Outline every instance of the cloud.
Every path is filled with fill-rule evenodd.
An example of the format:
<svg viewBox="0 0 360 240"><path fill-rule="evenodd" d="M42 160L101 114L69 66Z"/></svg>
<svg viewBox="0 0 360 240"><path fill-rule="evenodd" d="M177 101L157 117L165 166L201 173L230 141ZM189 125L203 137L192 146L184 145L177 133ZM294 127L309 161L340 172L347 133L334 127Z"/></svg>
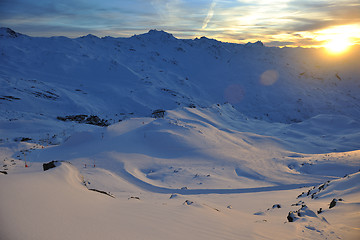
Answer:
<svg viewBox="0 0 360 240"><path fill-rule="evenodd" d="M340 0L336 1L316 0L260 0L256 1L248 0L239 0L235 1L225 0L134 0L130 1L122 0L63 0L59 1L45 0L0 0L0 25L10 27L30 35L46 36L57 35L73 36L91 33L96 35L129 36L147 31L154 28L167 31L180 38L192 38L205 36L223 41L243 43L260 40L275 46L316 44L316 38L313 42L308 39L315 37L314 33L337 25L346 25L360 22L360 3L356 0Z"/></svg>
<svg viewBox="0 0 360 240"><path fill-rule="evenodd" d="M292 45L294 45L295 42L289 41L269 41L271 42L266 42L265 45L269 47L282 47Z"/></svg>
<svg viewBox="0 0 360 240"><path fill-rule="evenodd" d="M286 17L290 22L284 26L287 30L294 31L312 31L327 28L336 25L343 25L356 23L360 22L360 2L352 0L328 1L298 1L294 0L289 2L286 11L294 13Z"/></svg>
<svg viewBox="0 0 360 240"><path fill-rule="evenodd" d="M132 5L140 0L135 0L130 3L125 3L122 1L107 1L100 4L96 0L80 1L64 0L60 1L40 0L36 1L22 0L0 0L0 25L11 27L26 34L42 36L63 35L72 37L90 33L95 34L100 33L103 31L109 33L109 29L115 31L110 35L118 35L118 31L113 29L123 26L122 30L133 29L134 31L131 35L137 33L140 27L142 32L147 30L146 26L159 24L159 20L149 4L142 3L143 8L139 8L138 4Z"/></svg>
<svg viewBox="0 0 360 240"><path fill-rule="evenodd" d="M208 24L211 20L214 14L214 9L216 5L216 3L217 2L213 1L210 6L210 8L206 17L203 22L202 28L201 28L202 30L206 29Z"/></svg>

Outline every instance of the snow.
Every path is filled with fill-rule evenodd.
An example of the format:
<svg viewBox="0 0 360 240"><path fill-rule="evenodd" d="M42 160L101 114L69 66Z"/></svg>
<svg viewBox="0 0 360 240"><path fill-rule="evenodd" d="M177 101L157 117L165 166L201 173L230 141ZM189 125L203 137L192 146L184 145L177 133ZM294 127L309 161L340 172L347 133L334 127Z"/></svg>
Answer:
<svg viewBox="0 0 360 240"><path fill-rule="evenodd" d="M75 39L62 37L32 38L1 27L0 32L0 157L2 161L0 177L0 229L3 239L286 239L355 239L359 237L360 207L359 197L360 141L360 127L358 51L340 61L324 59L320 49L289 49L269 48L258 42L244 45L225 43L203 37L195 40L180 40L163 31L152 30L147 33L127 38L98 37L90 35ZM72 121L76 115L95 115L110 125L106 127ZM42 164L55 160L62 163L58 166L43 172ZM159 109L164 110L164 116L154 116L153 112ZM328 208L334 198L337 205Z"/></svg>

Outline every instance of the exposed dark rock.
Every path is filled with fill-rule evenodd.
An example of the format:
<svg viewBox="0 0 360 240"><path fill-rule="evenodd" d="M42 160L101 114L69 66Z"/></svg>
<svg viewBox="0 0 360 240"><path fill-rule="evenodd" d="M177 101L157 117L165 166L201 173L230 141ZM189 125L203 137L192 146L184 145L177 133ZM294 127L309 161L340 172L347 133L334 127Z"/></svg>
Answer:
<svg viewBox="0 0 360 240"><path fill-rule="evenodd" d="M195 202L188 200L187 200L182 204L185 205L191 205Z"/></svg>
<svg viewBox="0 0 360 240"><path fill-rule="evenodd" d="M107 192L101 190L95 189L89 189L87 190L93 191L104 194L113 198L115 198L113 195Z"/></svg>
<svg viewBox="0 0 360 240"><path fill-rule="evenodd" d="M14 100L22 100L20 98L12 96L2 96L1 98L0 96L0 100L4 100L12 102L10 101Z"/></svg>
<svg viewBox="0 0 360 240"><path fill-rule="evenodd" d="M98 116L92 115L88 117L85 121L85 123L93 125L102 126L108 126L107 121L103 119L100 119Z"/></svg>
<svg viewBox="0 0 360 240"><path fill-rule="evenodd" d="M306 195L306 196L310 196L312 199L316 199L317 198L316 194L326 189L329 185L330 181L329 181L325 182L325 183L321 185L317 188L315 186L307 191L308 192L303 192L299 195L298 195L297 199L298 198L302 197Z"/></svg>
<svg viewBox="0 0 360 240"><path fill-rule="evenodd" d="M22 142L31 140L31 138L23 137L17 137L13 139L15 142Z"/></svg>
<svg viewBox="0 0 360 240"><path fill-rule="evenodd" d="M86 119L86 123L94 125L97 125L100 121L101 123L101 120L98 116L92 115Z"/></svg>
<svg viewBox="0 0 360 240"><path fill-rule="evenodd" d="M26 137L24 137L19 141L24 142L30 141L33 139Z"/></svg>
<svg viewBox="0 0 360 240"><path fill-rule="evenodd" d="M164 118L165 114L165 110L161 109L160 109L153 111L152 116L154 118Z"/></svg>
<svg viewBox="0 0 360 240"><path fill-rule="evenodd" d="M136 196L134 196L136 197L132 196L128 198L128 200L133 199L140 200L140 198Z"/></svg>
<svg viewBox="0 0 360 240"><path fill-rule="evenodd" d="M67 118L65 117L58 116L57 119L61 121L67 121Z"/></svg>
<svg viewBox="0 0 360 240"><path fill-rule="evenodd" d="M300 201L294 204L291 204L291 206L297 206L302 205L305 203L302 201Z"/></svg>
<svg viewBox="0 0 360 240"><path fill-rule="evenodd" d="M9 28L1 28L0 35L0 37L4 37L3 36L11 38L16 38L22 35L22 34L16 32ZM6 33L1 33L4 32Z"/></svg>
<svg viewBox="0 0 360 240"><path fill-rule="evenodd" d="M306 193L304 192L301 193L301 194L297 196L297 199L301 197Z"/></svg>
<svg viewBox="0 0 360 240"><path fill-rule="evenodd" d="M331 202L329 208L330 209L336 206L337 200L334 198Z"/></svg>
<svg viewBox="0 0 360 240"><path fill-rule="evenodd" d="M57 117L58 120L65 121L75 121L81 123L83 123L87 117L89 115L69 115L65 117Z"/></svg>
<svg viewBox="0 0 360 240"><path fill-rule="evenodd" d="M314 212L305 205L303 204L299 210L295 211L293 211L289 212L287 218L289 222L293 222L302 217L308 216L311 217L316 217L316 213Z"/></svg>
<svg viewBox="0 0 360 240"><path fill-rule="evenodd" d="M57 100L60 96L52 92L48 91L38 92L40 91L34 91L32 92L31 92L35 97L42 98L46 99Z"/></svg>
<svg viewBox="0 0 360 240"><path fill-rule="evenodd" d="M179 196L176 194L171 194L170 198L169 199L177 198Z"/></svg>
<svg viewBox="0 0 360 240"><path fill-rule="evenodd" d="M46 171L49 169L57 167L56 166L55 162L56 163L59 161L50 161L52 162L44 163L43 166L43 170Z"/></svg>
<svg viewBox="0 0 360 240"><path fill-rule="evenodd" d="M340 82L342 80L338 73L335 74L335 75Z"/></svg>
<svg viewBox="0 0 360 240"><path fill-rule="evenodd" d="M281 208L281 205L279 204L274 204L272 207L272 209L279 208Z"/></svg>
<svg viewBox="0 0 360 240"><path fill-rule="evenodd" d="M319 188L319 192L320 191L325 188L325 184L321 184L323 185L319 186L318 190Z"/></svg>
<svg viewBox="0 0 360 240"><path fill-rule="evenodd" d="M90 115L90 116L82 114L80 115L69 115L64 117L58 116L57 119L63 121L73 121L75 122L88 124L105 127L110 125L107 120L99 118L98 116L94 115Z"/></svg>
<svg viewBox="0 0 360 240"><path fill-rule="evenodd" d="M292 211L288 213L287 219L289 222L293 222L295 219L294 214Z"/></svg>
<svg viewBox="0 0 360 240"><path fill-rule="evenodd" d="M0 171L0 173L7 175L6 174L8 173L5 171Z"/></svg>
<svg viewBox="0 0 360 240"><path fill-rule="evenodd" d="M334 198L331 202L329 208L330 209L336 206L337 202L339 201L343 201L343 199L342 198L336 199Z"/></svg>
<svg viewBox="0 0 360 240"><path fill-rule="evenodd" d="M173 96L175 96L179 95L179 93L175 91L165 88L161 88L161 90L170 94Z"/></svg>

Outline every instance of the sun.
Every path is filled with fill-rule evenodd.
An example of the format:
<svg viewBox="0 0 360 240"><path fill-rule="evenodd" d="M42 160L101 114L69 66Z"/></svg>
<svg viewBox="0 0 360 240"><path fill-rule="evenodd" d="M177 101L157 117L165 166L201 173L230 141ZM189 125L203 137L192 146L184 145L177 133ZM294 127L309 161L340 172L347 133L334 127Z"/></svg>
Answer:
<svg viewBox="0 0 360 240"><path fill-rule="evenodd" d="M352 46L359 42L360 36L360 23L356 24L342 25L334 26L314 32L315 36L314 39L317 41L322 42L322 47L324 47L328 54L335 55L340 55L344 54L349 51Z"/></svg>
<svg viewBox="0 0 360 240"><path fill-rule="evenodd" d="M347 37L341 36L332 36L334 37L325 44L325 49L326 47L327 51L333 54L340 54L346 51L351 45L351 43Z"/></svg>

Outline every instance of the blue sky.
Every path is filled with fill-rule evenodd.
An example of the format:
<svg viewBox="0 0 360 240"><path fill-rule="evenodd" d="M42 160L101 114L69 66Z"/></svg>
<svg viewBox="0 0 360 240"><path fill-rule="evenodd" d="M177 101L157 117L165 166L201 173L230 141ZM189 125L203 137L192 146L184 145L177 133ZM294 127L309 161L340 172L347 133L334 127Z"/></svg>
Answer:
<svg viewBox="0 0 360 240"><path fill-rule="evenodd" d="M59 36L78 37L89 33L99 36L127 37L136 34L144 33L151 29L164 30L179 38L192 38L205 36L223 41L243 43L260 40L270 46L318 46L325 43L332 35L342 34L346 33L352 43L360 43L360 0L265 0L239 0L235 1L223 0L132 0L128 1L118 0L0 0L0 25L12 28L16 31L33 36Z"/></svg>

